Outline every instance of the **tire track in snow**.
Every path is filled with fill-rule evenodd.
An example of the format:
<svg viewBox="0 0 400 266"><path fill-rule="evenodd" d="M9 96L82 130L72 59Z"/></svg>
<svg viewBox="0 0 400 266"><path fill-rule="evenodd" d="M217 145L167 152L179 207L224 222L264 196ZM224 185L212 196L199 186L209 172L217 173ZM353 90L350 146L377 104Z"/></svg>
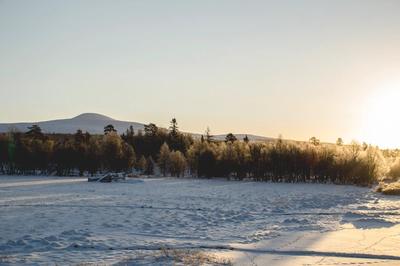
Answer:
<svg viewBox="0 0 400 266"><path fill-rule="evenodd" d="M274 255L295 256L303 256L326 257L349 258L363 259L380 260L391 260L400 261L400 256L390 255L381 255L366 253L355 253L333 252L318 251L304 250L289 250L259 249L237 248L233 247L227 248L223 247L219 249L227 249L233 251L246 252L251 253L270 254Z"/></svg>
<svg viewBox="0 0 400 266"><path fill-rule="evenodd" d="M243 248L235 247L227 245L203 245L165 246L153 246L135 245L137 246L116 247L112 247L102 248L96 247L96 251L156 251L164 249L187 250L194 250L198 249L211 250L221 250L242 252L247 253L266 254L287 256L314 257L326 257L347 258L360 259L381 260L400 261L400 256L392 255L382 255L366 253L353 253L337 252L323 251L301 250L287 250L265 249L259 249ZM77 251L80 250L91 250L95 247L86 246L77 246L72 249ZM65 249L56 249L59 251L65 250L66 251L71 251L70 247ZM10 253L15 254L14 251Z"/></svg>

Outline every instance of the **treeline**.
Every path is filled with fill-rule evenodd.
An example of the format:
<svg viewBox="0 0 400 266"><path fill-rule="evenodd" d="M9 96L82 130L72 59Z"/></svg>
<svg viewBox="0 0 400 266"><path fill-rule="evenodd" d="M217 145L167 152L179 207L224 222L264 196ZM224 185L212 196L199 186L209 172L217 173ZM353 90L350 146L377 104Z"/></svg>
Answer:
<svg viewBox="0 0 400 266"><path fill-rule="evenodd" d="M40 128L34 124L27 133L13 132L0 135L0 172L4 174L53 174L58 175L85 174L94 174L107 171L125 171L130 172L134 169L139 172L150 175L155 173L165 176L189 176L209 178L218 177L240 180L247 178L259 181L286 182L329 182L341 184L369 185L386 172L384 156L378 148L354 143L346 145L339 141L336 145L323 145L315 138L311 138L309 143L290 143L280 139L269 142L250 142L247 137L240 141L232 134L227 135L225 141L215 141L208 130L200 139L193 139L191 135L180 133L176 120L172 119L169 130L159 128L154 124L146 125L143 131L134 132L132 127L122 134L118 134L112 125L104 127L104 135L90 135L79 130L74 134L43 134Z"/></svg>
<svg viewBox="0 0 400 266"><path fill-rule="evenodd" d="M147 174L153 174L161 146L165 143L175 150L184 153L193 142L192 136L179 133L176 120L171 127L170 131L158 128L155 124L146 125L143 131L134 132L132 126L120 136L111 124L104 128L104 135L92 135L79 130L74 134L43 134L40 126L34 125L26 133L12 132L0 135L0 173L7 174L43 174L70 175L77 172L81 175L85 173L94 174L100 172L111 171L115 172L130 171L134 168Z"/></svg>
<svg viewBox="0 0 400 266"><path fill-rule="evenodd" d="M330 182L340 184L351 184L366 185L370 184L384 172L384 159L379 150L370 146L364 149L359 145L355 143L349 146L327 146L302 143L290 143L280 140L274 142L264 143L229 142L219 143L195 142L188 151L187 156L191 173L200 176L210 177L215 176L221 176L240 180L249 177L258 181L287 182Z"/></svg>

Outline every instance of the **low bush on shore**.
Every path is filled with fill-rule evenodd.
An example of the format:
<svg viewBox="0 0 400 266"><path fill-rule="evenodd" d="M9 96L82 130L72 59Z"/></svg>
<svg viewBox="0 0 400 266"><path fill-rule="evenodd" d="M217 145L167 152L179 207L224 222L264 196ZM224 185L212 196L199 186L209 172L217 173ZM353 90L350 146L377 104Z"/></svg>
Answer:
<svg viewBox="0 0 400 266"><path fill-rule="evenodd" d="M398 182L386 183L380 183L377 189L377 192L381 192L382 194L389 195L396 195L400 196L400 181L396 181Z"/></svg>

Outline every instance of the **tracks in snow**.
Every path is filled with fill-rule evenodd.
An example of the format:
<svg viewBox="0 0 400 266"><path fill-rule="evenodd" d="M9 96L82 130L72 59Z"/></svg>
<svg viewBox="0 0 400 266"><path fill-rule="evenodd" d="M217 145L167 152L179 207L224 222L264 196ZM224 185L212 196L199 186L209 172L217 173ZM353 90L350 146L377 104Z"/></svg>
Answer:
<svg viewBox="0 0 400 266"><path fill-rule="evenodd" d="M217 209L193 208L167 207L160 207L148 205L95 205L73 204L0 204L0 208L17 207L29 207L48 208L46 207L55 208L114 208L139 209L169 210L180 211L190 211L211 212L220 211ZM342 212L280 212L264 212L263 215L274 216L282 216L305 215L307 216L312 215L322 216L339 215L343 215L347 213L357 214L364 215L383 215L400 216L400 212L386 211L382 212L382 211L377 212L373 211L363 212L365 211L349 211ZM242 213L252 215L252 212L244 212Z"/></svg>
<svg viewBox="0 0 400 266"><path fill-rule="evenodd" d="M345 258L360 259L379 260L400 261L400 256L390 255L384 255L365 253L353 253L337 252L323 251L301 250L287 250L265 249L259 249L245 248L235 247L227 245L212 245L168 246L146 246L136 245L138 246L116 247L112 247L104 248L85 246L87 247L77 246L73 248L81 251L85 250L108 251L158 251L163 249L186 250L209 250L230 251L234 251L247 253L260 254L265 254L286 256L305 257L326 257ZM62 248L57 250L62 251Z"/></svg>

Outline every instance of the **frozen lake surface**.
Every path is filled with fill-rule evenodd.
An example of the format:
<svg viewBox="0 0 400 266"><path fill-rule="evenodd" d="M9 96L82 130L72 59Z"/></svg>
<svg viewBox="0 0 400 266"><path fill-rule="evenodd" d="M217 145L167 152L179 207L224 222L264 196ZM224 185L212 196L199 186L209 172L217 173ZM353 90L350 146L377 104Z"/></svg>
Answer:
<svg viewBox="0 0 400 266"><path fill-rule="evenodd" d="M133 179L116 183L88 183L86 179L72 178L37 177L17 177L1 176L0 184L0 264L26 263L31 264L70 264L88 262L113 264L134 257L135 252L156 250L161 247L184 248L212 248L220 247L254 245L263 241L271 241L300 233L322 233L336 232L349 227L361 230L370 230L395 227L400 224L399 198L382 196L366 188L347 186L308 184L277 184L253 182L239 182L219 180L163 179Z"/></svg>

